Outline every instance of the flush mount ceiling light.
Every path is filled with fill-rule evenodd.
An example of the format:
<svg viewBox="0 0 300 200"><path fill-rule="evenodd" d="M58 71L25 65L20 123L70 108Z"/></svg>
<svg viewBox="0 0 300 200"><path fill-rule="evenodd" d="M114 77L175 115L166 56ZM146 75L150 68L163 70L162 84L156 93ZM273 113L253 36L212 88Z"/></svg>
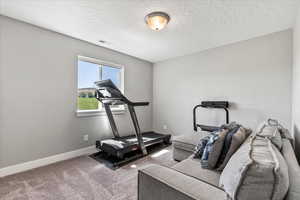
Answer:
<svg viewBox="0 0 300 200"><path fill-rule="evenodd" d="M162 12L152 12L145 17L145 21L149 28L153 29L154 30L158 31L162 29L167 25L170 20L170 16L166 13Z"/></svg>

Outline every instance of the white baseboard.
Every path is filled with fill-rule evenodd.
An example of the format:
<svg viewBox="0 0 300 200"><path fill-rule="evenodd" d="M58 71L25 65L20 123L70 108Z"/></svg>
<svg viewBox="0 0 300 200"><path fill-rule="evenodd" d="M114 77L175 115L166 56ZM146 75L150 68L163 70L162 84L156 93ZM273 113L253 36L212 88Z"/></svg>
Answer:
<svg viewBox="0 0 300 200"><path fill-rule="evenodd" d="M26 171L36 168L44 166L55 163L61 161L73 158L84 155L92 154L96 152L97 152L95 146L90 146L88 147L68 152L55 155L27 162L2 168L0 170L0 178L6 176Z"/></svg>

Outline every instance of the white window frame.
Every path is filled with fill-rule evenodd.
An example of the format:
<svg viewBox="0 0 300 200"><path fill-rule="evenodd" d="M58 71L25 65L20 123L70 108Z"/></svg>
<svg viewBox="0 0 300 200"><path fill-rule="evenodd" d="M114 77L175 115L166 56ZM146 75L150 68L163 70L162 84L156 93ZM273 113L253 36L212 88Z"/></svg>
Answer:
<svg viewBox="0 0 300 200"><path fill-rule="evenodd" d="M121 69L121 83L120 90L124 95L124 77L125 79L124 72L124 66L119 64L114 63L90 57L83 56L79 55L78 57L77 55L76 66L76 86L78 91L78 67L78 61L83 61L92 63L103 66L107 66L116 68ZM78 110L78 98L76 98L76 113L78 117L98 116L99 115L106 115L105 109L102 106L102 109L94 110ZM126 111L125 106L122 106L122 108L112 108L112 113L115 114L124 114Z"/></svg>

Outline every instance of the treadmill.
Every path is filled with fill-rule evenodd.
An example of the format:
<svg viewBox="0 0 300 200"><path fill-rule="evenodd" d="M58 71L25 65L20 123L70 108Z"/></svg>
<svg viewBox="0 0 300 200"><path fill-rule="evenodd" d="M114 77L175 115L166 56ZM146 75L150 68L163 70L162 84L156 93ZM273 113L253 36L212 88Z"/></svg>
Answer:
<svg viewBox="0 0 300 200"><path fill-rule="evenodd" d="M96 141L96 148L110 156L116 157L118 160L122 160L126 159L128 162L129 158L128 159L127 155L133 152L139 151L138 157L144 156L148 154L147 148L156 144L169 144L171 135L164 134L153 132L148 132L142 133L140 129L137 117L135 110L135 107L140 106L148 106L150 102L133 102L127 99L121 92L114 84L110 79L106 80L95 82L96 87L97 86L95 94L96 99L103 103L112 131L114 137L110 139L105 139ZM115 105L127 105L135 130L135 134L127 136L120 136L110 107ZM133 159L137 158L136 155Z"/></svg>

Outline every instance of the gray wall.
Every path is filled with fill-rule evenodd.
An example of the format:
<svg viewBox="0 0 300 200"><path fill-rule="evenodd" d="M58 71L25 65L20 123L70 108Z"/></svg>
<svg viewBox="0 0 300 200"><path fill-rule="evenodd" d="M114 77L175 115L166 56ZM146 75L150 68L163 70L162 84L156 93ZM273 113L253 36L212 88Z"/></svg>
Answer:
<svg viewBox="0 0 300 200"><path fill-rule="evenodd" d="M293 106L293 113L292 111L293 117L293 132L295 139L296 147L296 151L298 159L299 161L300 159L300 35L299 37L300 31L300 13L299 11L294 29L294 54L293 75L293 100L292 98Z"/></svg>
<svg viewBox="0 0 300 200"><path fill-rule="evenodd" d="M186 134L192 132L192 110L194 105L198 104L203 100L229 100L232 104L230 111L230 120L239 122L242 124L251 128L256 128L257 124L268 117L278 118L286 127L291 128L291 89L292 67L292 31L288 30L270 35L249 40L222 47L209 50L155 64L153 73L154 81L154 92L153 97L154 105L153 116L153 120L155 130L169 132L175 134ZM223 113L202 111L200 119L205 123L222 123ZM163 125L167 125L168 130L163 130Z"/></svg>
<svg viewBox="0 0 300 200"><path fill-rule="evenodd" d="M85 147L93 144L98 139L112 136L106 116L79 118L75 116L77 95L76 70L77 55L87 56L125 65L125 94L132 100L152 101L152 64L120 53L86 43L72 38L0 16L0 99L0 168L7 166ZM152 126L152 106L137 110L142 130L150 130ZM121 133L126 133L133 129L128 113L122 115L118 115L116 119ZM84 142L82 138L84 134L89 134L90 142Z"/></svg>

